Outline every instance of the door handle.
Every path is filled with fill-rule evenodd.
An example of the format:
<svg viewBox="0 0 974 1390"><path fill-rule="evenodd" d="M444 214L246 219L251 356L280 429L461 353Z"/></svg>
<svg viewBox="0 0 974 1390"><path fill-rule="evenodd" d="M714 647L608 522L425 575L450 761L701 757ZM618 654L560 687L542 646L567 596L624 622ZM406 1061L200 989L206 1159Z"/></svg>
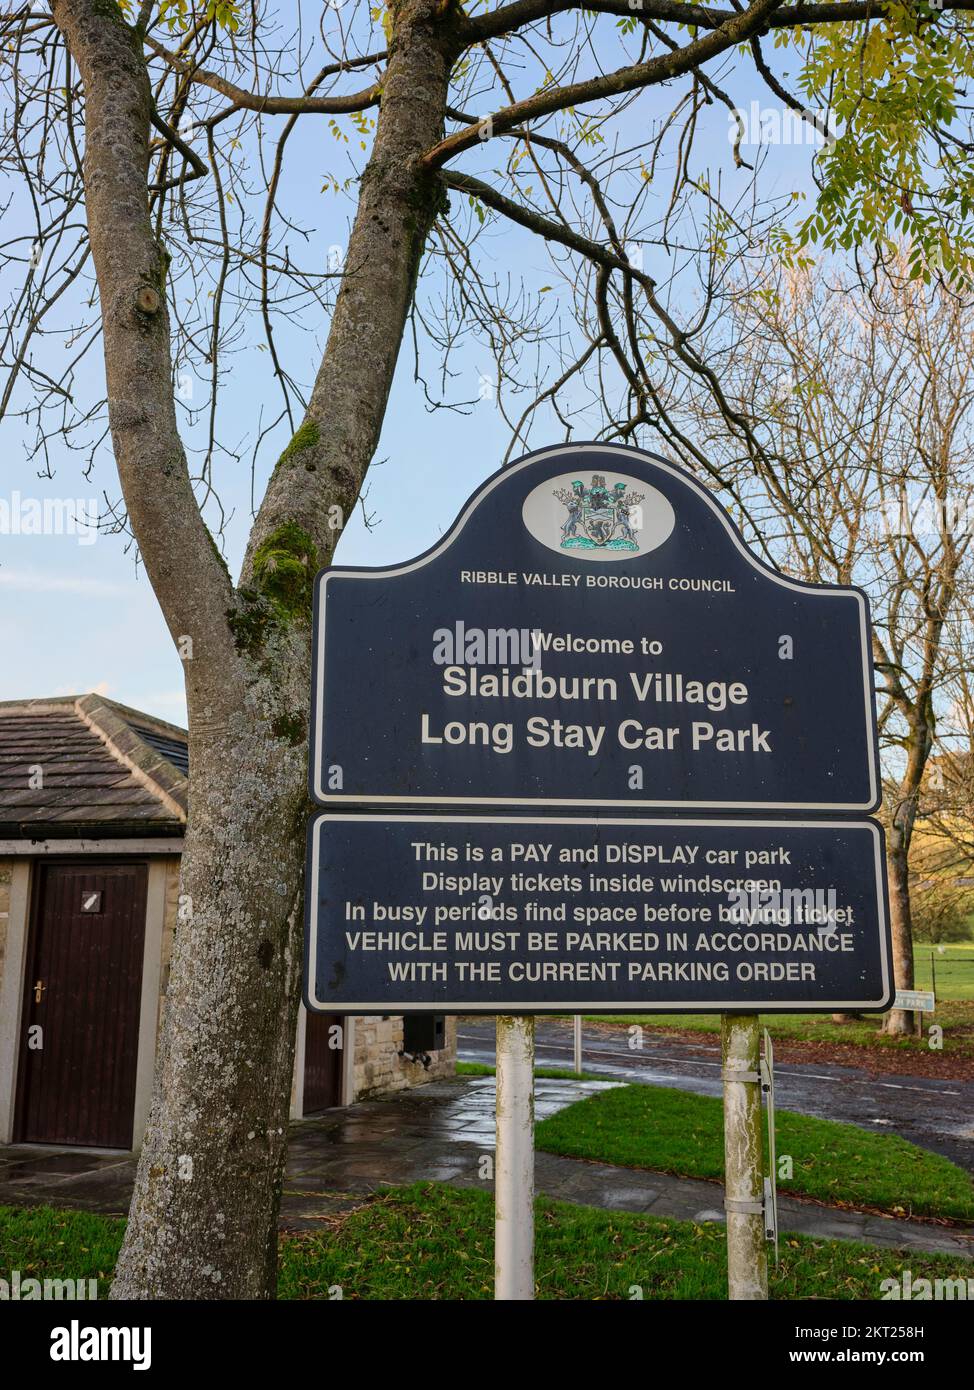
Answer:
<svg viewBox="0 0 974 1390"><path fill-rule="evenodd" d="M35 1002L39 1005L42 1001L42 996L47 987L43 981L39 980L35 983L34 990Z"/></svg>

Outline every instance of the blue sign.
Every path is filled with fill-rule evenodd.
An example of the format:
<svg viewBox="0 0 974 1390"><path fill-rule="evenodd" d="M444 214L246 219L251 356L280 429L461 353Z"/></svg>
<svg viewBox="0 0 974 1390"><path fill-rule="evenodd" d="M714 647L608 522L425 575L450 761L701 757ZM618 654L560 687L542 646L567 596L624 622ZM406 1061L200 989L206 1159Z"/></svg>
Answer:
<svg viewBox="0 0 974 1390"><path fill-rule="evenodd" d="M395 815L386 817L322 813L309 826L305 996L309 1009L342 1014L433 1012L529 1013L885 1010L892 998L882 830L873 822L552 817Z"/></svg>
<svg viewBox="0 0 974 1390"><path fill-rule="evenodd" d="M634 449L585 443L540 451L495 474L474 494L443 541L417 559L386 569L333 567L316 579L311 796L325 806L649 808L868 813L880 805L868 604L860 590L806 585L782 576L752 555L726 512L699 482L668 462Z"/></svg>

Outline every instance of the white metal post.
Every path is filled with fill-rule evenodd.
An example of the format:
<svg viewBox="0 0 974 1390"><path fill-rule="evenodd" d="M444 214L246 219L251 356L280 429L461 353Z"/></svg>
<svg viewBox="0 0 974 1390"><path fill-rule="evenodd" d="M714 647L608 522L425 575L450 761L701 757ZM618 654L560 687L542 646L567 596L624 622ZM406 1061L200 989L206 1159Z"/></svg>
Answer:
<svg viewBox="0 0 974 1390"><path fill-rule="evenodd" d="M722 1060L725 1166L725 1201L728 1257L728 1298L732 1300L767 1300L767 1255L765 1241L759 1018L756 1014L737 1013L722 1015Z"/></svg>
<svg viewBox="0 0 974 1390"><path fill-rule="evenodd" d="M573 1019L574 1063L574 1069L577 1075L582 1073L582 1016L576 1014Z"/></svg>
<svg viewBox="0 0 974 1390"><path fill-rule="evenodd" d="M527 1300L534 1299L534 1058L535 1020L533 1016L498 1016L496 1020L496 1142L495 1165L495 1300Z"/></svg>

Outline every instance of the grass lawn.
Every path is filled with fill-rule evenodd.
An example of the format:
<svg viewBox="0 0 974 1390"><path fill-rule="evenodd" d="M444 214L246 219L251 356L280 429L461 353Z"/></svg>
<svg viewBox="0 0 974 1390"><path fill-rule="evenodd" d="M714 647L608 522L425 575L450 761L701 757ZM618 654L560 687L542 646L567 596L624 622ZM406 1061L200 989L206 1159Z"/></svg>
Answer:
<svg viewBox="0 0 974 1390"><path fill-rule="evenodd" d="M974 1183L969 1175L942 1156L928 1152L896 1136L877 1134L849 1125L778 1110L776 1117L777 1154L792 1156L795 1176L786 1181L779 1179L779 1194L805 1194L823 1201L878 1208L899 1215L926 1215L974 1221ZM567 1107L536 1125L537 1148L564 1155L700 1178L723 1178L723 1121L721 1100L666 1088L636 1085L607 1090Z"/></svg>
<svg viewBox="0 0 974 1390"><path fill-rule="evenodd" d="M916 945L914 952L914 963L917 989L930 989L932 972L935 976L937 998L944 1001L959 1000L974 1000L974 942L944 944L943 954L939 954L938 946ZM933 959L933 972L931 968L931 954Z"/></svg>
<svg viewBox="0 0 974 1390"><path fill-rule="evenodd" d="M493 1291L493 1204L491 1192L455 1189L433 1182L387 1191L320 1233L295 1235L281 1241L279 1297L286 1299L328 1299L329 1289L339 1285L346 1300L450 1300L491 1299ZM536 1205L536 1270L538 1298L553 1300L628 1300L639 1287L644 1299L726 1299L725 1231L722 1225L699 1225L575 1206L542 1199ZM770 1292L773 1299L877 1299L883 1278L899 1278L905 1264L915 1279L967 1276L966 1263L950 1257L888 1251L850 1242L820 1241L794 1237L782 1240L780 1263L770 1266ZM22 1278L99 1278L103 1298L124 1226L123 1220L44 1208L0 1208L0 1264L7 1270L20 1269Z"/></svg>
<svg viewBox="0 0 974 1390"><path fill-rule="evenodd" d="M916 989L929 989L931 984L931 950L936 978L937 1008L935 1014L924 1014L924 1040L891 1038L881 1033L882 1015L868 1015L858 1022L836 1025L828 1014L762 1015L762 1022L774 1037L784 1040L855 1044L895 1049L915 1047L927 1048L926 1030L933 1021L944 1028L944 1054L974 1055L974 943L956 943L946 945L942 956L935 947L919 945L914 952ZM664 1014L627 1014L590 1016L587 1021L720 1034L720 1015Z"/></svg>
<svg viewBox="0 0 974 1390"><path fill-rule="evenodd" d="M974 1055L974 1001L940 1001L935 1014L924 1014L924 1036L922 1041L911 1037L904 1039L888 1037L880 1032L882 1016L866 1016L860 1021L835 1025L827 1014L761 1015L761 1025L767 1027L774 1040L836 1044L850 1044L888 1049L927 1048L929 1024L934 1021L943 1027L943 1053L959 1057ZM666 1014L604 1014L586 1017L588 1022L631 1026L638 1025L648 1029L669 1029L720 1036L720 1015Z"/></svg>
<svg viewBox="0 0 974 1390"><path fill-rule="evenodd" d="M583 1072L577 1073L571 1069L547 1067L542 1066L534 1069L535 1078L542 1078L577 1081L584 1080L604 1082L608 1079L603 1075L596 1075ZM495 1076L496 1068L492 1065L481 1063L458 1061L456 1065L456 1074L460 1076Z"/></svg>

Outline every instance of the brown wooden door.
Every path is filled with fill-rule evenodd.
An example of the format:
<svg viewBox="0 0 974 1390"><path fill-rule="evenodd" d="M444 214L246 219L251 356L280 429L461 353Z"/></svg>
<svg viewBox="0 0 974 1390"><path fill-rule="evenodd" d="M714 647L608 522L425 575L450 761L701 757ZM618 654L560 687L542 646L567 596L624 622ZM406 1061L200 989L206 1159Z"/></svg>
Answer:
<svg viewBox="0 0 974 1390"><path fill-rule="evenodd" d="M145 864L39 864L35 885L22 1017L15 1137L19 1141L129 1149L132 1143L145 927L147 868ZM31 1031L40 1024L42 1047L29 1046Z"/></svg>
<svg viewBox="0 0 974 1390"><path fill-rule="evenodd" d="M334 1037L331 1032L332 1026L344 1026L344 1019L336 1015L308 1012L306 1019L304 1092L303 1113L307 1115L342 1104L341 1091L343 1050L330 1045Z"/></svg>

